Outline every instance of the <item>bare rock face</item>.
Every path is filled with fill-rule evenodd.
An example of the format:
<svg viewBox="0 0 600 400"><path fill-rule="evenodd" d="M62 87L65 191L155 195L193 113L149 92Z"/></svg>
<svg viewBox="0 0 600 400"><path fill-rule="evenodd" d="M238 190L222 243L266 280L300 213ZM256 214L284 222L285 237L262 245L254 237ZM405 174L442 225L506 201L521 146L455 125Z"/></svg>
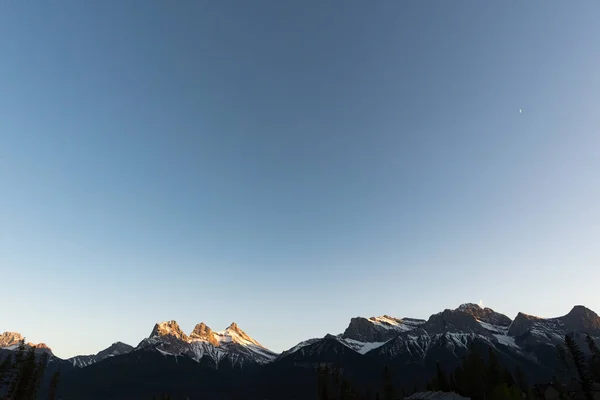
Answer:
<svg viewBox="0 0 600 400"><path fill-rule="evenodd" d="M265 348L239 328L237 324L233 322L224 332L214 332L204 323L197 324L189 336L182 332L178 324L174 321L166 321L155 325L149 337L141 341L135 350L156 350L166 356L173 356L178 355L187 356L198 362L205 357L212 360L216 368L221 362L229 362L232 367L241 366L246 363L263 364L275 359L277 354Z"/></svg>
<svg viewBox="0 0 600 400"><path fill-rule="evenodd" d="M468 303L460 306L454 310L447 309L440 313L432 315L423 327L431 334L439 334L448 332L453 333L468 333L484 335L489 335L490 324L496 331L505 330L512 322L510 318L489 308L483 308L476 304Z"/></svg>
<svg viewBox="0 0 600 400"><path fill-rule="evenodd" d="M494 311L493 309L487 307L483 308L476 304L471 303L467 303L460 306L456 311L461 311L466 313L472 316L478 320L487 323L498 326L507 327L512 323L511 319L505 315Z"/></svg>
<svg viewBox="0 0 600 400"><path fill-rule="evenodd" d="M398 334L416 329L426 322L423 320L408 318L401 319L383 315L384 316L367 318L361 317L352 318L349 325L344 332L341 337L345 339L350 339L366 343L380 342L384 342L397 336Z"/></svg>
<svg viewBox="0 0 600 400"><path fill-rule="evenodd" d="M565 335L570 334L583 335L588 334L595 336L600 335L600 317L593 311L583 306L577 305L567 315L555 318L542 318L529 315L523 313L519 313L508 331L508 335L516 337L521 344L534 345L542 343L548 343L555 344L563 342Z"/></svg>
<svg viewBox="0 0 600 400"><path fill-rule="evenodd" d="M566 315L559 318L567 331L572 332L577 332L594 334L600 332L600 317L593 311L581 305L577 305Z"/></svg>
<svg viewBox="0 0 600 400"><path fill-rule="evenodd" d="M5 332L0 335L0 349L5 349L16 350L21 342L26 339L20 333L14 332ZM35 344L30 342L25 343L25 348L28 349L33 347L36 352L52 354L51 349L44 343Z"/></svg>
<svg viewBox="0 0 600 400"><path fill-rule="evenodd" d="M355 317L357 318L352 318L349 325L343 333L343 337L365 342L380 342L388 340L397 333L386 330L378 329L366 318L362 317Z"/></svg>
<svg viewBox="0 0 600 400"><path fill-rule="evenodd" d="M5 348L13 346L17 346L24 338L20 333L14 332L5 332L0 335L0 348Z"/></svg>
<svg viewBox="0 0 600 400"><path fill-rule="evenodd" d="M238 337L233 339L234 342L239 340L251 343L257 346L262 347L264 347L259 343L253 339L241 329L238 326L235 322L232 322L229 327L224 331L225 335L236 336Z"/></svg>
<svg viewBox="0 0 600 400"><path fill-rule="evenodd" d="M423 327L429 334L439 334L448 332L455 333L472 333L486 335L487 331L477 322L476 318L469 314L461 311L447 309L440 313L432 315Z"/></svg>
<svg viewBox="0 0 600 400"><path fill-rule="evenodd" d="M169 336L182 341L188 341L188 337L180 328L176 321L171 320L171 321L164 322L155 324L155 325L151 333L150 337L163 336Z"/></svg>
<svg viewBox="0 0 600 400"><path fill-rule="evenodd" d="M196 325L189 337L192 340L201 340L206 341L214 345L214 346L218 346L219 344L213 333L211 329L202 322L202 323Z"/></svg>

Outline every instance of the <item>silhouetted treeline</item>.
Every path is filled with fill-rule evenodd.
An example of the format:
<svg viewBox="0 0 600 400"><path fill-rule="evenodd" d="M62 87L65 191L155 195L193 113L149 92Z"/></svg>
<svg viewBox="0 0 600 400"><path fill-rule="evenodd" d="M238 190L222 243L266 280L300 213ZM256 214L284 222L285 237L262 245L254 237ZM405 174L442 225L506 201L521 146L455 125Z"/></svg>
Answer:
<svg viewBox="0 0 600 400"><path fill-rule="evenodd" d="M588 359L581 350L571 335L565 335L564 345L557 346L557 352L560 366L553 380L554 385L563 398L567 398L574 390L582 392L588 400L594 399L594 384L598 385L600 382L600 351L592 337L588 334L585 339L591 355ZM575 382L575 387L572 386Z"/></svg>
<svg viewBox="0 0 600 400"><path fill-rule="evenodd" d="M39 392L43 376L49 360L49 354L45 352L38 357L35 346L30 347L27 351L25 344L23 339L19 345L17 351L8 353L0 362L0 400L36 400ZM52 377L48 391L48 399L55 400L57 387L59 380L59 372L57 371Z"/></svg>
<svg viewBox="0 0 600 400"><path fill-rule="evenodd" d="M517 367L514 371L501 367L494 349L489 347L487 361L475 346L471 346L467 354L456 369L449 374L445 372L438 361L435 375L427 385L427 390L454 392L474 400L487 400L522 399L522 393L529 393L529 388L525 376L521 368Z"/></svg>

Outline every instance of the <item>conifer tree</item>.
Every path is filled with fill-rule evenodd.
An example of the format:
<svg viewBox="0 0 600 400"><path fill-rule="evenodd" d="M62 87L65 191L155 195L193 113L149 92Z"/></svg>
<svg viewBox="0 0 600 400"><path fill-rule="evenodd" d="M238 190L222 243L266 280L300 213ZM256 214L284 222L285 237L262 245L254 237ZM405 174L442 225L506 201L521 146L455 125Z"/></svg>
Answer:
<svg viewBox="0 0 600 400"><path fill-rule="evenodd" d="M10 354L9 353L0 363L0 393L2 393L4 388L8 383L7 381L9 380L10 374L12 367L12 359Z"/></svg>
<svg viewBox="0 0 600 400"><path fill-rule="evenodd" d="M468 354L463 358L460 366L455 372L455 377L459 393L468 397L475 399L484 399L486 392L486 365L484 360L477 348L472 345L469 348Z"/></svg>
<svg viewBox="0 0 600 400"><path fill-rule="evenodd" d="M600 382L600 350L596 344L591 336L587 333L586 339L588 346L592 355L590 363L590 369L594 379L598 382Z"/></svg>
<svg viewBox="0 0 600 400"><path fill-rule="evenodd" d="M495 352L491 347L488 350L488 355L487 378L488 392L491 392L495 387L500 385L502 382L500 366Z"/></svg>
<svg viewBox="0 0 600 400"><path fill-rule="evenodd" d="M583 392L588 400L593 400L592 386L592 382L586 362L585 357L573 339L569 335L565 335L565 343L566 347L569 352L574 364L579 377L579 381Z"/></svg>
<svg viewBox="0 0 600 400"><path fill-rule="evenodd" d="M341 393L342 389L342 381L340 369L339 364L335 363L333 370L333 373L334 389L338 396L339 397L343 396L342 395Z"/></svg>
<svg viewBox="0 0 600 400"><path fill-rule="evenodd" d="M522 393L526 393L529 389L527 381L525 376L524 373L519 365L518 364L515 370L515 376L517 387Z"/></svg>
<svg viewBox="0 0 600 400"><path fill-rule="evenodd" d="M438 360L436 363L436 385L438 390L445 391L449 391L449 387L448 380L444 372L441 367L441 366Z"/></svg>
<svg viewBox="0 0 600 400"><path fill-rule="evenodd" d="M45 352L39 357L39 359L36 363L34 358L34 362L33 371L28 387L27 392L30 399L34 400L39 390L44 373L49 360L49 354Z"/></svg>
<svg viewBox="0 0 600 400"><path fill-rule="evenodd" d="M50 382L49 395L49 400L55 400L57 392L58 385L60 380L60 370L56 370L53 375Z"/></svg>
<svg viewBox="0 0 600 400"><path fill-rule="evenodd" d="M384 400L392 400L394 396L395 392L392 380L392 378L390 370L387 365L384 368Z"/></svg>
<svg viewBox="0 0 600 400"><path fill-rule="evenodd" d="M448 390L454 392L458 392L459 390L456 383L455 372L451 372L448 379Z"/></svg>
<svg viewBox="0 0 600 400"><path fill-rule="evenodd" d="M503 371L502 377L502 381L510 388L515 386L515 382L512 373L506 368L504 368Z"/></svg>
<svg viewBox="0 0 600 400"><path fill-rule="evenodd" d="M12 367L9 385L6 398L9 400L18 399L22 398L25 395L22 393L23 387L23 380L26 375L27 362L26 355L25 339L22 339L19 344L17 350L15 357L15 361Z"/></svg>
<svg viewBox="0 0 600 400"><path fill-rule="evenodd" d="M340 383L339 398L341 400L345 400L349 398L351 394L351 388L349 383L346 379L342 379Z"/></svg>

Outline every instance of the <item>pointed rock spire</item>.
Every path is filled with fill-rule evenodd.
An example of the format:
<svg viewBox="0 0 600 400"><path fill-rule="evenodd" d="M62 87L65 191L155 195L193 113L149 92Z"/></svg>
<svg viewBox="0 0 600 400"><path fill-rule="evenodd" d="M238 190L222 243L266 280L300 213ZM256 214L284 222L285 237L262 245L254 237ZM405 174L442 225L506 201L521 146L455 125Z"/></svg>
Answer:
<svg viewBox="0 0 600 400"><path fill-rule="evenodd" d="M187 341L188 339L187 335L181 330L177 322L173 320L167 321L155 324L155 325L149 337L164 336L169 336L174 337L180 340Z"/></svg>
<svg viewBox="0 0 600 400"><path fill-rule="evenodd" d="M20 333L14 332L5 332L0 335L0 348L5 347L13 346L14 345L18 345L20 341L24 340L24 338Z"/></svg>
<svg viewBox="0 0 600 400"><path fill-rule="evenodd" d="M191 339L208 341L210 343L218 347L219 343L212 331L204 322L200 322L202 323L197 324L192 332L189 337Z"/></svg>
<svg viewBox="0 0 600 400"><path fill-rule="evenodd" d="M227 329L228 330L232 330L237 332L241 330L239 329L238 325L234 322L232 322Z"/></svg>

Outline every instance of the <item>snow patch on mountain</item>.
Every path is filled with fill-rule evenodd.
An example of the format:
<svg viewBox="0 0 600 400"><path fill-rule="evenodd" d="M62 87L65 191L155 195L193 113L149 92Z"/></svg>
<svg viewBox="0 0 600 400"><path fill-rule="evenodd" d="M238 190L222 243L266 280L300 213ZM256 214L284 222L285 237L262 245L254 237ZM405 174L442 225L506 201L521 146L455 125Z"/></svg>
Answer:
<svg viewBox="0 0 600 400"><path fill-rule="evenodd" d="M387 342L363 342L352 339L342 339L347 345L359 353L364 354L385 344Z"/></svg>
<svg viewBox="0 0 600 400"><path fill-rule="evenodd" d="M495 337L498 342L499 343L508 347L511 347L516 349L520 349L520 347L516 344L515 339L514 337L511 337L507 335L499 334L494 334L493 336Z"/></svg>
<svg viewBox="0 0 600 400"><path fill-rule="evenodd" d="M176 321L169 321L156 324L150 336L138 345L138 349L145 349L154 348L170 354L187 356L199 362L203 357L208 357L214 361L216 366L227 357L233 365L241 365L247 361L263 364L274 360L278 355L267 349L240 329L235 322L221 332L214 332L203 323L198 324L189 336L183 333Z"/></svg>
<svg viewBox="0 0 600 400"><path fill-rule="evenodd" d="M495 325L485 322L478 320L477 321L482 327L491 332L497 334L506 335L508 331L508 327Z"/></svg>

